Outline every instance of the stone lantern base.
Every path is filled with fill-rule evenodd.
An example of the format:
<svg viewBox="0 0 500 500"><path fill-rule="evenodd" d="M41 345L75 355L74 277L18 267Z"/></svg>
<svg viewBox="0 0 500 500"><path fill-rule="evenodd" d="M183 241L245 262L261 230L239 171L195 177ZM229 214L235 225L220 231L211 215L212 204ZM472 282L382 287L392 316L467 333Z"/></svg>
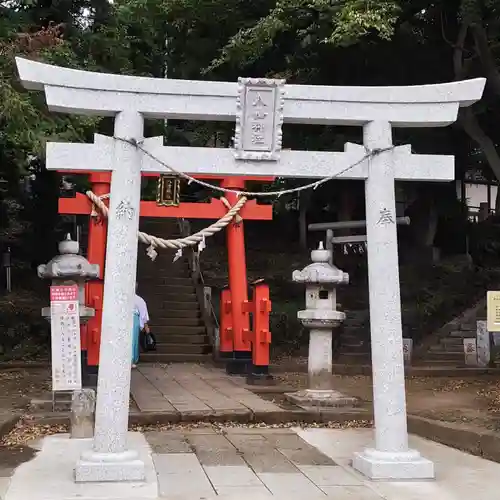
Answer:
<svg viewBox="0 0 500 500"><path fill-rule="evenodd" d="M307 390L298 391L294 393L286 393L285 396L287 400L302 408L307 409L314 406L325 407L352 407L359 406L359 400L354 397L347 396L338 391L332 390L325 390L305 389Z"/></svg>

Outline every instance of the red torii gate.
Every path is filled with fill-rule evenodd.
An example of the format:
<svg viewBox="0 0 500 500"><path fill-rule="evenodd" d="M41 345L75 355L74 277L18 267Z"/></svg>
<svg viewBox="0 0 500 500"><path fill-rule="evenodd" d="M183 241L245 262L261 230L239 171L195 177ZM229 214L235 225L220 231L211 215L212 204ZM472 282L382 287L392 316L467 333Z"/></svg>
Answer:
<svg viewBox="0 0 500 500"><path fill-rule="evenodd" d="M252 346L248 335L250 330L244 234L243 224L232 221L226 228L227 240L231 318L232 353L227 350L227 333L221 330L220 334L226 338L225 349L221 354L226 356L231 363L230 370L233 374L246 372L251 359ZM86 284L86 305L95 309L95 316L89 320L82 332L82 349L87 355L86 365L90 371L98 371L104 283L104 274L107 236L107 220L102 217L90 217L88 239L88 260L93 264L98 264L100 269L100 279ZM198 203L182 202L177 206L160 206L154 201L141 201L140 212L141 217L204 219L221 219L227 212L227 208L221 200L212 198L209 203ZM59 198L59 214L92 215L94 205L86 195L78 193L72 198ZM207 180L221 180L221 187L237 191L245 189L245 183L249 181L272 182L275 177L225 177L207 174L196 178ZM240 218L250 220L272 220L272 205L258 205L255 200L248 200L239 213ZM99 197L110 194L111 172L85 172L79 171L74 174L89 174L91 189ZM232 206L238 201L236 193L227 192L225 197ZM146 177L159 177L158 174L142 174ZM262 368L254 368L254 372L260 373ZM266 376L267 366L265 366L262 374Z"/></svg>

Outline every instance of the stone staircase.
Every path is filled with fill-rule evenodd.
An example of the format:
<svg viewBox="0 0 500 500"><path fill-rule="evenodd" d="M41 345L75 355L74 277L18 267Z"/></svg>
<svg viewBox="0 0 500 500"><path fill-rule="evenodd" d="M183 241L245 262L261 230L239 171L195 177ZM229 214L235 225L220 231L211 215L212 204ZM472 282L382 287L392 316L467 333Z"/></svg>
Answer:
<svg viewBox="0 0 500 500"><path fill-rule="evenodd" d="M486 320L486 301L484 299L465 311L464 313L446 324L431 335L425 340L421 346L418 346L414 356L414 364L431 366L435 365L454 366L464 366L465 362L463 347L463 342L464 338L476 338L477 320Z"/></svg>
<svg viewBox="0 0 500 500"><path fill-rule="evenodd" d="M138 267L138 293L146 300L151 320L151 328L157 338L157 351L149 353L141 353L140 361L145 362L205 362L211 359L211 347L203 319L200 305L187 260L185 256L173 263L174 252L170 250L160 251L155 261L151 261L145 253L145 246L141 244L139 248ZM165 238L176 238L180 236L176 221L172 219L150 219L141 219L140 231Z"/></svg>
<svg viewBox="0 0 500 500"><path fill-rule="evenodd" d="M339 333L338 346L334 354L334 363L343 364L348 364L363 365L371 363L371 351L369 324L369 310L353 310L351 311L345 311L346 315L346 319Z"/></svg>

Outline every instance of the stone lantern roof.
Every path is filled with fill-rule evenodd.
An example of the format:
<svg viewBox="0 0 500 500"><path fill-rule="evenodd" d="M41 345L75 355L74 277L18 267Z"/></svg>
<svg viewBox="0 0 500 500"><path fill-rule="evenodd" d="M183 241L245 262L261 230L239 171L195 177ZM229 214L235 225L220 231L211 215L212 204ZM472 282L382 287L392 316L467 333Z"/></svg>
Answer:
<svg viewBox="0 0 500 500"><path fill-rule="evenodd" d="M99 265L90 264L88 260L82 256L78 254L79 250L79 245L77 241L72 241L69 233L65 240L61 241L58 246L59 254L46 264L38 266L38 276L43 279L75 279L80 278L86 280L95 279L99 277Z"/></svg>
<svg viewBox="0 0 500 500"><path fill-rule="evenodd" d="M323 249L323 244L321 241L318 249L311 252L311 259L313 263L307 266L301 271L294 271L292 275L293 281L299 283L332 285L345 284L349 283L349 275L336 267L336 266L329 264L330 251Z"/></svg>

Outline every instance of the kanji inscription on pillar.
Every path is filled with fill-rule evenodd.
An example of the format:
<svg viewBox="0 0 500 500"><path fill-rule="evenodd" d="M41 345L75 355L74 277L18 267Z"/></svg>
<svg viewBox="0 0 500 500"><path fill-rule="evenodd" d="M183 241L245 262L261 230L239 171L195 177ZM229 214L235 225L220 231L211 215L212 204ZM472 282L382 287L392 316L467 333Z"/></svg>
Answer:
<svg viewBox="0 0 500 500"><path fill-rule="evenodd" d="M281 149L284 100L284 80L239 78L239 80L235 137L235 157L240 160L275 161L279 160L279 153Z"/></svg>
<svg viewBox="0 0 500 500"><path fill-rule="evenodd" d="M79 315L78 285L69 286L50 286L51 322L52 391L65 391L82 389L81 372L80 331Z"/></svg>

